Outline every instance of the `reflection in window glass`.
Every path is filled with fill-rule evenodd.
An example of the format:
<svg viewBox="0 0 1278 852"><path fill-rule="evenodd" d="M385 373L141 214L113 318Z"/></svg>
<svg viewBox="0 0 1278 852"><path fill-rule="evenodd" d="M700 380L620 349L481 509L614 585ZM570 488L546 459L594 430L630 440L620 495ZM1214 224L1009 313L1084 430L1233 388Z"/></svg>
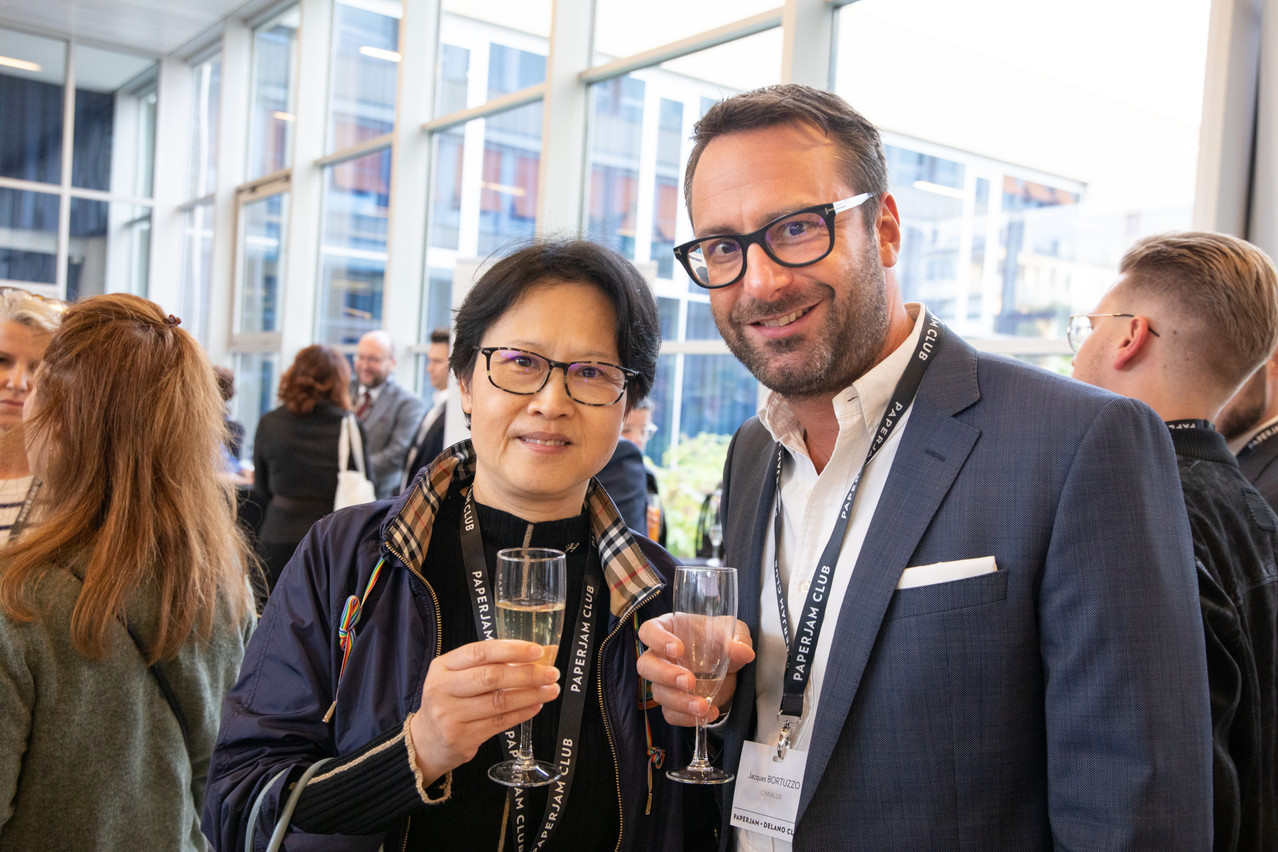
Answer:
<svg viewBox="0 0 1278 852"><path fill-rule="evenodd" d="M62 42L0 29L0 55L13 61L0 65L0 176L54 184L61 184L61 162L65 85L66 45Z"/></svg>
<svg viewBox="0 0 1278 852"><path fill-rule="evenodd" d="M244 203L239 211L242 223L242 244L240 248L240 289L239 333L278 331L278 310L285 252L284 237L287 228L288 206L288 194L281 193Z"/></svg>
<svg viewBox="0 0 1278 852"><path fill-rule="evenodd" d="M674 288L690 294L699 292L671 256L672 247L692 237L682 199L683 170L689 153L693 125L715 101L741 90L776 82L781 56L780 30L774 29L593 85L590 91L587 215L587 236L612 247L638 263L656 262L658 282L671 282Z"/></svg>
<svg viewBox="0 0 1278 852"><path fill-rule="evenodd" d="M436 269L452 269L456 257L483 257L502 247L534 236L541 143L542 106L539 102L484 119L476 119L464 126L436 135L429 231L428 265ZM441 248L450 250L451 260L439 252Z"/></svg>
<svg viewBox="0 0 1278 852"><path fill-rule="evenodd" d="M0 282L56 284L57 275L57 243L59 200L57 195L4 188L0 188Z"/></svg>
<svg viewBox="0 0 1278 852"><path fill-rule="evenodd" d="M242 453L242 459L251 460L257 424L263 414L275 407L279 369L278 356L273 353L240 352L234 354L232 368L235 373L237 392L230 402L232 416L245 425L245 443Z"/></svg>
<svg viewBox="0 0 1278 852"><path fill-rule="evenodd" d="M295 7L255 32L252 100L247 168L250 180L291 166L291 133L294 120L294 58L299 16Z"/></svg>
<svg viewBox="0 0 1278 852"><path fill-rule="evenodd" d="M357 4L336 3L334 10L328 151L338 151L390 132L393 127L399 62L398 31L403 4L399 2L370 3L363 0Z"/></svg>
<svg viewBox="0 0 1278 852"><path fill-rule="evenodd" d="M542 83L545 79L547 44L550 27L551 0L523 0L517 3L506 0L444 0L440 23L441 47L437 77L435 115L445 115L456 110L477 106L497 96Z"/></svg>
<svg viewBox="0 0 1278 852"><path fill-rule="evenodd" d="M960 332L976 336L1062 337L1069 312L1094 304L1112 280L1122 252L1139 236L1191 225L1206 44L1209 0L1191 0L1170 20L1157 0L1130 0L1118 6L1098 0L1080 0L1065 12L1007 0L978 0L958 5L939 0L864 0L839 11L836 91L881 128L888 151L891 189L898 201L905 238L897 274L907 298L921 300ZM1167 22L1158 39L1135 38L1154 19ZM1079 46L1086 44L1088 62L1077 62ZM884 67L900 69L899 77L883 77Z"/></svg>
<svg viewBox="0 0 1278 852"><path fill-rule="evenodd" d="M326 168L321 254L318 342L334 345L355 343L364 332L382 327L391 155L389 149Z"/></svg>
<svg viewBox="0 0 1278 852"><path fill-rule="evenodd" d="M201 343L208 345L208 311L211 282L214 207L212 203L195 206L185 211L183 215L182 276L179 310L185 326Z"/></svg>
<svg viewBox="0 0 1278 852"><path fill-rule="evenodd" d="M157 83L156 63L152 60L78 44L75 48L76 87L72 179L73 186L145 197L152 195Z"/></svg>
<svg viewBox="0 0 1278 852"><path fill-rule="evenodd" d="M680 434L694 435L702 433L731 434L746 420L756 413L758 383L733 355L684 355L683 383Z"/></svg>
<svg viewBox="0 0 1278 852"><path fill-rule="evenodd" d="M640 14L632 0L595 0L595 64L602 64L613 59L630 56L773 9L784 4L772 0L696 0L695 7L684 0L646 0Z"/></svg>
<svg viewBox="0 0 1278 852"><path fill-rule="evenodd" d="M98 294L124 292L146 297L147 278L150 249L151 209L134 205L77 198L72 198L70 204L70 238L67 265L66 299L70 301Z"/></svg>
<svg viewBox="0 0 1278 852"><path fill-rule="evenodd" d="M220 107L221 57L218 56L192 67L192 116L188 198L199 198L214 192L216 188Z"/></svg>

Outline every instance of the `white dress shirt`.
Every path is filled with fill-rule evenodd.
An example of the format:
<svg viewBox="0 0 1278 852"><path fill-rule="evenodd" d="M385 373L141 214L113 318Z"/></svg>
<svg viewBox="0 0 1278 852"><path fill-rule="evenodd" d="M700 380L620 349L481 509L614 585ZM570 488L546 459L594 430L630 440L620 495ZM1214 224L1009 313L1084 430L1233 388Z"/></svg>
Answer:
<svg viewBox="0 0 1278 852"><path fill-rule="evenodd" d="M780 570L793 629L795 617L802 610L810 584L851 484L861 466L889 401L911 357L927 318L923 305L912 302L905 307L915 322L909 337L886 358L837 396L833 403L840 427L832 457L819 475L808 455L801 428L783 397L769 391L758 413L762 423L787 452L780 481L783 517ZM903 415L862 476L849 525L831 581L828 606L811 669L802 724L792 747L807 752L830 648L850 576L859 555L912 407ZM742 566L742 570L761 570L760 634L756 639L756 742L774 745L780 732L778 717L788 648L780 624L773 567L775 532L770 520L761 566ZM736 829L736 849L752 852L789 852L791 843Z"/></svg>

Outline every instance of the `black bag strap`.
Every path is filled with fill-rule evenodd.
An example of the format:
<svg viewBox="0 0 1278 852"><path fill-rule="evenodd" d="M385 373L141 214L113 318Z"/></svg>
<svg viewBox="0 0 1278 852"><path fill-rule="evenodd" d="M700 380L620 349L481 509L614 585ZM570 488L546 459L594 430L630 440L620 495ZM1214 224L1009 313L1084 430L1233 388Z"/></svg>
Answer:
<svg viewBox="0 0 1278 852"><path fill-rule="evenodd" d="M162 694L169 705L180 727L187 753L190 754L190 739L187 723L184 715L177 700L176 694L164 673L157 663L148 666L150 672L157 683ZM140 653L144 661L148 658L148 653L143 643L131 627L121 619L123 625Z"/></svg>

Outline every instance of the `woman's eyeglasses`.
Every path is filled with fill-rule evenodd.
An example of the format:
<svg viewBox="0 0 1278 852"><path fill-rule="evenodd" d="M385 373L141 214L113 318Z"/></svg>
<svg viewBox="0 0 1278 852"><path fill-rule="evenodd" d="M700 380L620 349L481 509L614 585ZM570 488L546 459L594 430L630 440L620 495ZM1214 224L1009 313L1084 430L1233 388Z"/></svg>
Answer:
<svg viewBox="0 0 1278 852"><path fill-rule="evenodd" d="M610 406L621 399L631 378L637 376L638 372L608 362L594 361L559 362L528 350L505 347L483 347L476 350L485 356L488 379L492 385L508 393L519 395L534 395L545 386L554 368L560 368L564 374L565 389L569 397L582 404L594 406Z"/></svg>

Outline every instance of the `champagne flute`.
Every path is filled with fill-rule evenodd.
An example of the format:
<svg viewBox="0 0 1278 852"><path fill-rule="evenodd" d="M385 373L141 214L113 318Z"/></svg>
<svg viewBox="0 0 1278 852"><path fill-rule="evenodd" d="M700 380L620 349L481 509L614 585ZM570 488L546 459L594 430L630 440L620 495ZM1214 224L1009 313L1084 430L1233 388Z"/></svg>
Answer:
<svg viewBox="0 0 1278 852"><path fill-rule="evenodd" d="M682 642L684 650L678 661L679 665L689 670L695 678L694 695L712 701L722 684L729 662L729 646L734 637L737 607L737 574L735 568L719 566L679 566L676 571L674 587L674 632ZM734 774L714 767L708 762L706 742L706 716L700 714L696 719L694 756L687 767L668 771L666 776L676 781L695 784L720 784L733 780Z"/></svg>
<svg viewBox="0 0 1278 852"><path fill-rule="evenodd" d="M566 558L563 551L545 548L509 548L498 551L496 577L497 635L499 639L512 639L535 642L543 647L543 656L534 665L554 665L563 627L566 586ZM531 741L531 719L520 724L518 747L515 758L492 766L488 771L489 778L501 784L521 788L543 786L555 781L562 773L555 764L534 759Z"/></svg>

